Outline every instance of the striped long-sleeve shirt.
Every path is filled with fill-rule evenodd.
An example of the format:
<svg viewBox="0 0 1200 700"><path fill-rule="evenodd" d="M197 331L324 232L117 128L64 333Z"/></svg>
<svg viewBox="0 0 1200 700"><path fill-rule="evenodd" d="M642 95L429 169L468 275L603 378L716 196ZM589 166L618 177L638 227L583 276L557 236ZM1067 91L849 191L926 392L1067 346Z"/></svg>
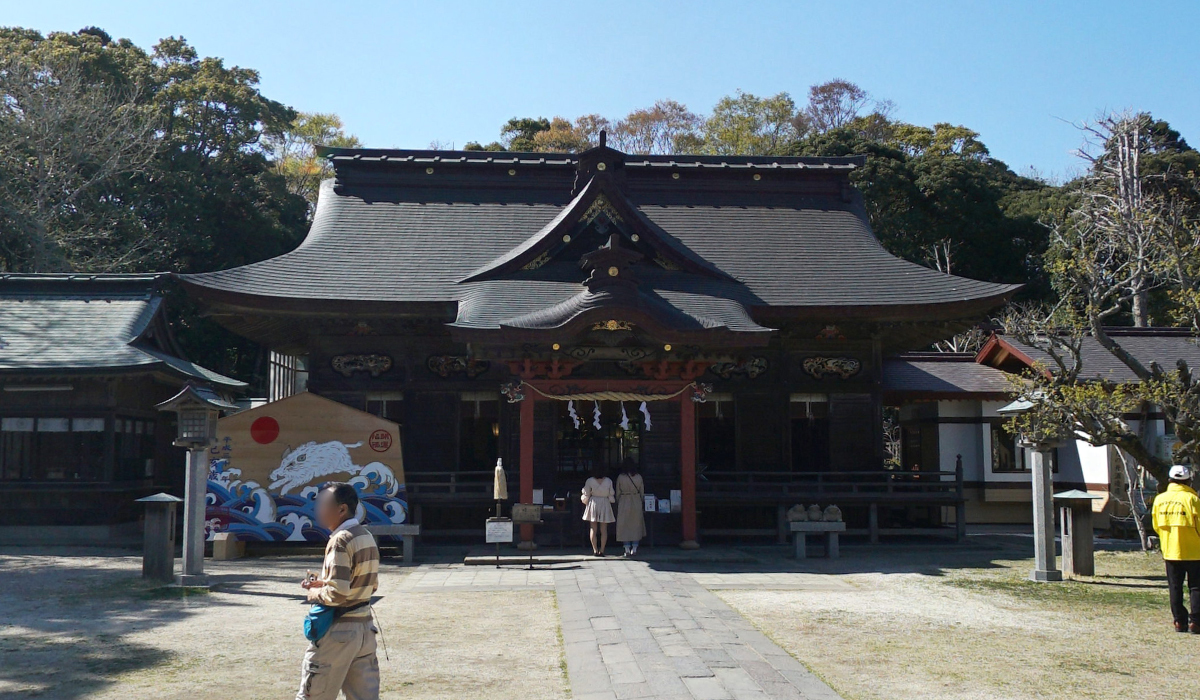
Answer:
<svg viewBox="0 0 1200 700"><path fill-rule="evenodd" d="M326 583L318 589L317 602L334 607L349 607L368 601L378 587L379 551L373 536L362 525L354 525L346 529L340 529L332 534L327 544L320 578ZM363 607L343 615L346 619L369 616L369 607Z"/></svg>

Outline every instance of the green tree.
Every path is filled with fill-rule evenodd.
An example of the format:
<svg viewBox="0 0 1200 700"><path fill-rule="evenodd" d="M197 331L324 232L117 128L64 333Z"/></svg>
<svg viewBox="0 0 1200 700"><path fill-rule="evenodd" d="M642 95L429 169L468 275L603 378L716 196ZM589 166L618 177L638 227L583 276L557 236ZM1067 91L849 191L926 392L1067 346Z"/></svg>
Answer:
<svg viewBox="0 0 1200 700"><path fill-rule="evenodd" d="M8 215L0 226L1 264L17 272L52 268L81 271L140 270L206 271L250 263L291 250L303 239L307 223L305 199L289 190L288 182L270 159L264 137L281 138L297 118L295 111L260 94L257 71L224 64L219 58L203 58L182 38L165 38L149 54L126 40L115 40L98 28L46 35L22 28L0 28L0 54L5 61L6 92L27 95L26 104L62 104L69 93L79 98L72 104L93 105L95 116L80 108L58 110L67 117L32 121L6 96L0 163L5 182L0 185L0 208L7 213L38 210L36 188L13 186L14 178L5 175L39 158L74 164L68 189L79 193L45 209L60 212L44 219L47 265L33 261L28 252L40 244ZM177 336L195 360L232 375L252 380L259 347L229 336L193 314L183 313L177 321ZM150 153L143 165L105 169L120 149L96 139L132 114L143 114L153 126ZM76 127L99 118L109 124L75 133Z"/></svg>
<svg viewBox="0 0 1200 700"><path fill-rule="evenodd" d="M288 191L304 198L308 204L309 219L315 209L321 181L332 176L332 167L328 160L318 155L317 148L322 147L357 148L363 146L355 136L346 133L342 121L336 114L300 112L282 133L276 134L267 133L264 137L264 144L276 171L286 181Z"/></svg>
<svg viewBox="0 0 1200 700"><path fill-rule="evenodd" d="M931 129L887 120L879 114L853 119L846 126L823 132L814 132L791 145L793 154L829 156L866 155L866 164L850 176L862 193L869 220L884 246L900 257L952 273L992 281L1025 282L1040 279L1040 257L1046 246L1046 228L1039 223L1043 201L1036 195L1057 189L1014 173L1001 162L991 158L975 133L966 128L940 124ZM1035 284L1029 293L1044 292L1044 286Z"/></svg>
<svg viewBox="0 0 1200 700"><path fill-rule="evenodd" d="M795 103L785 91L771 97L761 97L739 91L735 95L724 97L715 105L712 113L705 122L703 132L705 148L710 153L722 155L773 155L785 153L798 136L794 120L797 112Z"/></svg>
<svg viewBox="0 0 1200 700"><path fill-rule="evenodd" d="M532 140L534 145L530 150L541 152L572 153L579 152L591 147L588 137L571 122L561 117L555 117L549 121L549 127L535 133Z"/></svg>
<svg viewBox="0 0 1200 700"><path fill-rule="evenodd" d="M504 146L505 150L521 152L534 152L537 147L535 138L538 133L549 130L552 126L547 118L520 118L514 117L504 124L501 129L501 137L500 141Z"/></svg>

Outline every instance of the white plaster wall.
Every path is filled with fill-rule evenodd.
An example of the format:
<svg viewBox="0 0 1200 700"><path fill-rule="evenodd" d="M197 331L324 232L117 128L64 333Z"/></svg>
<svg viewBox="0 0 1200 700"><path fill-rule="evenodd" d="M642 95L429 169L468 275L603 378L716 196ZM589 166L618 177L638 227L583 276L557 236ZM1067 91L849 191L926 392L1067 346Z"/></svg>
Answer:
<svg viewBox="0 0 1200 700"><path fill-rule="evenodd" d="M1079 441L1072 441L1061 445L1058 449L1058 472L1052 475L1053 482L1057 483L1062 482L1078 484L1085 481L1082 464L1081 445L1086 448L1086 444ZM1027 451L1027 459L1033 456Z"/></svg>
<svg viewBox="0 0 1200 700"><path fill-rule="evenodd" d="M1081 466L1082 480L1088 484L1109 484L1111 472L1108 456L1109 448L1105 446L1097 447L1093 446L1083 441L1076 441L1076 449Z"/></svg>
<svg viewBox="0 0 1200 700"><path fill-rule="evenodd" d="M958 455L962 455L965 482L983 480L984 468L982 425L978 423L940 423L939 428L939 470L954 472ZM938 401L938 418L950 417L978 419L981 414L980 401Z"/></svg>

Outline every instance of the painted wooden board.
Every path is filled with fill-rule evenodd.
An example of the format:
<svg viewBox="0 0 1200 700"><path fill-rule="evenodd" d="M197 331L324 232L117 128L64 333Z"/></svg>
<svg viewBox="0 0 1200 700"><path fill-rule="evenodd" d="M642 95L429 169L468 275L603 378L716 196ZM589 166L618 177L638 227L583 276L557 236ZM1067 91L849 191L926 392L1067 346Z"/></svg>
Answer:
<svg viewBox="0 0 1200 700"><path fill-rule="evenodd" d="M206 534L210 540L219 532L234 532L240 540L313 542L325 541L329 533L315 523L315 496L321 486L330 482L348 482L357 489L360 500L358 515L363 524L404 524L407 514L399 425L316 395L305 392L218 420L218 441L209 451L209 469Z"/></svg>

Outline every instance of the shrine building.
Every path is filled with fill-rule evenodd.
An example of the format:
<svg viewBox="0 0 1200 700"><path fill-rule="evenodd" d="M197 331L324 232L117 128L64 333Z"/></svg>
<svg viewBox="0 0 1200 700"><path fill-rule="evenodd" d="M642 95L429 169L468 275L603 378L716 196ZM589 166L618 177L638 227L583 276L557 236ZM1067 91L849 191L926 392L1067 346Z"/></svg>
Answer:
<svg viewBox="0 0 1200 700"><path fill-rule="evenodd" d="M306 390L400 424L410 512L429 535L480 534L492 503L492 469L499 457L509 470L513 499L579 509L578 492L594 466L615 474L627 459L639 465L648 493L674 505L653 518L659 539L691 546L701 539L780 534L784 509L796 503L839 504L851 528L864 527L892 510L930 525L963 524L963 472L884 470L884 359L921 349L971 326L1008 300L1020 285L988 283L949 275L894 257L873 236L861 195L849 182L863 157L631 156L608 147L602 144L578 155L328 148L336 177L323 183L311 231L296 251L230 270L181 276L187 290L222 326L271 348L273 399ZM523 538L553 539L552 527L524 528Z"/></svg>

